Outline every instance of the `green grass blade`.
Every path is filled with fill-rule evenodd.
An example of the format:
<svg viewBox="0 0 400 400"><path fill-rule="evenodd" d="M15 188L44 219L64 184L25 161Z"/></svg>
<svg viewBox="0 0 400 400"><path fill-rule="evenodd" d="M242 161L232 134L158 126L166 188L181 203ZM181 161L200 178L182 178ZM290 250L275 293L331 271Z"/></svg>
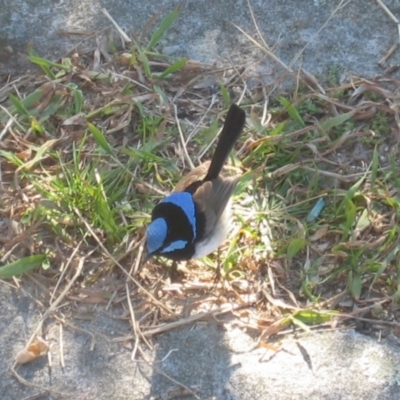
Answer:
<svg viewBox="0 0 400 400"><path fill-rule="evenodd" d="M354 113L353 111L347 113L338 115L327 120L321 125L322 129L326 132L335 127L337 127L348 120L352 117L353 117Z"/></svg>
<svg viewBox="0 0 400 400"><path fill-rule="evenodd" d="M84 99L82 91L78 89L74 89L73 91L74 97L74 103L75 113L78 114L82 112Z"/></svg>
<svg viewBox="0 0 400 400"><path fill-rule="evenodd" d="M136 47L139 55L139 57L138 57L142 64L145 74L148 78L151 77L151 70L148 58L144 51L140 46L140 45L136 43Z"/></svg>
<svg viewBox="0 0 400 400"><path fill-rule="evenodd" d="M342 241L346 241L350 235L351 234L351 230L356 217L357 210L352 200L345 198L344 201L345 207L344 205L345 215L345 225L343 229L343 232Z"/></svg>
<svg viewBox="0 0 400 400"><path fill-rule="evenodd" d="M17 157L14 153L2 150L0 150L0 155L18 167L22 166L24 164L22 160Z"/></svg>
<svg viewBox="0 0 400 400"><path fill-rule="evenodd" d="M40 66L45 66L48 68L52 67L60 70L69 71L71 67L71 65L65 65L53 62L37 55L29 55L28 58L30 61Z"/></svg>
<svg viewBox="0 0 400 400"><path fill-rule="evenodd" d="M36 255L32 256L29 256L8 264L0 268L0 279L8 279L18 275L20 275L42 265L42 264L46 259L46 255Z"/></svg>
<svg viewBox="0 0 400 400"><path fill-rule="evenodd" d="M226 87L222 84L221 85L221 92L224 103L224 108L228 109L231 103L230 95L229 92Z"/></svg>
<svg viewBox="0 0 400 400"><path fill-rule="evenodd" d="M298 252L299 252L305 248L307 244L306 240L300 238L296 238L292 240L291 241L288 246L287 251L287 257L290 258L294 258Z"/></svg>
<svg viewBox="0 0 400 400"><path fill-rule="evenodd" d="M375 183L377 176L379 164L379 155L378 150L376 145L374 149L373 156L371 170L371 189L374 189Z"/></svg>
<svg viewBox="0 0 400 400"><path fill-rule="evenodd" d="M16 110L20 115L24 115L25 116L30 117L30 113L29 112L24 105L21 100L20 100L15 96L13 94L9 94L9 98Z"/></svg>
<svg viewBox="0 0 400 400"><path fill-rule="evenodd" d="M172 74L178 71L183 68L186 64L188 60L188 58L182 58L169 66L166 70L159 75L159 79L163 79Z"/></svg>
<svg viewBox="0 0 400 400"><path fill-rule="evenodd" d="M359 179L346 193L345 197L339 206L335 216L337 216L341 213L344 207L348 204L347 202L352 199L363 183L368 173L368 169L364 176Z"/></svg>
<svg viewBox="0 0 400 400"><path fill-rule="evenodd" d="M28 110L35 106L43 97L43 96L45 93L43 89L42 88L38 88L23 99L22 102L23 106Z"/></svg>
<svg viewBox="0 0 400 400"><path fill-rule="evenodd" d="M90 131L93 135L96 141L99 145L101 147L108 153L110 154L114 154L114 152L112 148L109 144L102 132L94 125L90 123L88 123L88 127Z"/></svg>
<svg viewBox="0 0 400 400"><path fill-rule="evenodd" d="M319 311L315 310L299 310L301 311L296 311L293 315L293 317L308 325L320 324L322 323L329 322L338 312L333 310L329 310L327 311L323 310Z"/></svg>
<svg viewBox="0 0 400 400"><path fill-rule="evenodd" d="M361 275L358 273L351 271L350 270L348 277L348 285L350 292L356 300L359 300L361 293L362 288L362 284Z"/></svg>
<svg viewBox="0 0 400 400"><path fill-rule="evenodd" d="M282 105L288 113L292 120L302 127L305 127L305 124L302 118L296 109L290 102L290 101L283 97L280 97L279 99Z"/></svg>
<svg viewBox="0 0 400 400"><path fill-rule="evenodd" d="M157 85L155 85L153 86L154 92L158 94L162 100L164 104L169 104L170 102L167 95L163 89L159 86Z"/></svg>
<svg viewBox="0 0 400 400"><path fill-rule="evenodd" d="M177 18L181 9L181 5L178 5L175 9L166 16L162 21L151 37L149 42L147 46L147 50L151 50L157 45L164 35L166 31L170 28Z"/></svg>

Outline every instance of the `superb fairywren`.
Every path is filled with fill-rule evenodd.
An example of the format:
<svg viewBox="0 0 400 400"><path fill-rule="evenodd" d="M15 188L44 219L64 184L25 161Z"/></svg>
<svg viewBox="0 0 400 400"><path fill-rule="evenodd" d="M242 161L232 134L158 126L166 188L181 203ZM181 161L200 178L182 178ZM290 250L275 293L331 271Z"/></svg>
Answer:
<svg viewBox="0 0 400 400"><path fill-rule="evenodd" d="M230 208L228 204L233 191L238 181L238 177L221 177L220 173L230 152L241 133L245 123L245 112L233 103L229 110L211 162L205 162L190 172L180 180L172 193L154 207L151 222L147 229L146 236L146 248L148 257L155 255L160 255L173 260L187 260L207 255L217 249L227 237L230 223Z"/></svg>

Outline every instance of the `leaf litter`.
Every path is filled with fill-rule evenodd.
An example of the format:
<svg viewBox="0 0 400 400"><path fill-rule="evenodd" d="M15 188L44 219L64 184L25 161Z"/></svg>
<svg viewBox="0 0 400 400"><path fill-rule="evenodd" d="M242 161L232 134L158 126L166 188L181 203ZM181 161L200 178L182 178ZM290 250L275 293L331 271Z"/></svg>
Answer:
<svg viewBox="0 0 400 400"><path fill-rule="evenodd" d="M351 325L379 336L399 333L398 323L400 278L398 268L400 191L398 142L400 138L399 95L400 82L387 74L371 80L355 77L348 83L328 88L303 69L267 84L263 77L249 74L244 67L217 68L186 59L171 59L157 51L157 43L176 17L176 9L163 20L149 40L127 40L118 28L87 36L75 50L56 62L44 59L31 50L29 59L43 71L27 77L4 77L0 95L0 151L1 161L0 193L0 279L11 279L14 285L35 284L47 309L27 348L28 354L47 317L73 329L81 329L71 322L85 304L122 311L133 327L131 336L111 339L116 342L133 342L132 358L144 357L141 346L152 347L151 336L200 320L227 314L259 336L259 346L270 346L292 326L305 331ZM171 190L182 172L206 159L229 102L239 102L247 111L247 126L230 169L244 173L235 200L235 218L231 239L215 255L178 266L178 276L171 280L170 263L161 259L141 264L143 231L154 203ZM295 91L279 91L278 81L294 78L298 83ZM222 267L222 279L216 284L213 271ZM62 303L63 317L58 307Z"/></svg>

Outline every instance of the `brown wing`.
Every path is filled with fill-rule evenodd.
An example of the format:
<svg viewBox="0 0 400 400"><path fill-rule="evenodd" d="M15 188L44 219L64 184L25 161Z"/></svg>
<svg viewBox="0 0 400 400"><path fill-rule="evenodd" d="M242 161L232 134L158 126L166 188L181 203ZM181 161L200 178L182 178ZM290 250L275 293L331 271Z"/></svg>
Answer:
<svg viewBox="0 0 400 400"><path fill-rule="evenodd" d="M231 178L232 177L226 178L219 177L211 181L204 182L196 191L193 196L199 208L199 210L207 214L207 225L205 228L205 236L209 232L213 230L215 223L218 221L226 207L228 202L237 183L238 179L237 177Z"/></svg>
<svg viewBox="0 0 400 400"><path fill-rule="evenodd" d="M201 181L206 175L207 174L210 163L210 161L206 161L191 171L181 179L175 187L174 192L179 192L184 190L192 184L198 181Z"/></svg>

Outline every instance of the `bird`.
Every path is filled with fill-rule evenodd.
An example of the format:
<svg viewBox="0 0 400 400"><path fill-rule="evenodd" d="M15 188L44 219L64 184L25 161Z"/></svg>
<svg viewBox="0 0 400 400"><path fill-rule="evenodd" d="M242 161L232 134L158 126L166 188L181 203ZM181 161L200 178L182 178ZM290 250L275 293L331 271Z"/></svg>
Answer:
<svg viewBox="0 0 400 400"><path fill-rule="evenodd" d="M151 221L146 230L145 245L146 259L156 256L161 256L174 261L186 261L208 255L213 252L226 240L230 226L230 198L240 177L225 177L221 175L221 171L231 151L241 134L245 124L246 114L238 105L232 104L229 109L211 161L206 161L191 171L179 181L172 193L159 202L154 208L151 215Z"/></svg>

